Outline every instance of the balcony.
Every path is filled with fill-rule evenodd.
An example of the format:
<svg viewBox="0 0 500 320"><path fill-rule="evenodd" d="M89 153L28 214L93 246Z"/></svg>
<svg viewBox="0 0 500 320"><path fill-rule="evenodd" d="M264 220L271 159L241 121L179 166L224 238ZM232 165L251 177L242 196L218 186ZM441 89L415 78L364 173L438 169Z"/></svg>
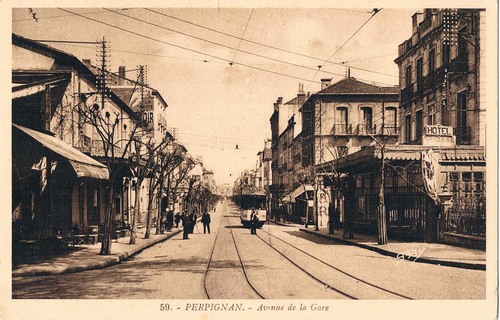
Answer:
<svg viewBox="0 0 500 320"><path fill-rule="evenodd" d="M411 103L410 102L413 97L413 86L409 86L401 90L401 103L402 105Z"/></svg>
<svg viewBox="0 0 500 320"><path fill-rule="evenodd" d="M455 73L466 73L469 71L468 54L466 53L462 53L456 58L451 61L451 71Z"/></svg>
<svg viewBox="0 0 500 320"><path fill-rule="evenodd" d="M333 134L338 136L351 135L352 133L352 124L334 124L333 130Z"/></svg>
<svg viewBox="0 0 500 320"><path fill-rule="evenodd" d="M453 129L454 133L456 137L456 144L459 145L470 145L471 143L471 131L472 133L471 127L466 126L468 127L458 127Z"/></svg>
<svg viewBox="0 0 500 320"><path fill-rule="evenodd" d="M365 136L370 136L376 134L376 124L366 125L368 124L358 124L357 129L358 135Z"/></svg>
<svg viewBox="0 0 500 320"><path fill-rule="evenodd" d="M400 133L400 128L396 126L393 124L387 124L382 126L380 134L386 136L398 136Z"/></svg>

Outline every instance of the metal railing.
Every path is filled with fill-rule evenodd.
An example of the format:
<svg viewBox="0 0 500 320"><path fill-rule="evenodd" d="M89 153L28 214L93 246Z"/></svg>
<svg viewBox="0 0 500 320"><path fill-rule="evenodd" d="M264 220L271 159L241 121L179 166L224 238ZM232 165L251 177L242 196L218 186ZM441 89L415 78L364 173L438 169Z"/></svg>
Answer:
<svg viewBox="0 0 500 320"><path fill-rule="evenodd" d="M357 129L358 135L373 135L377 133L376 124L358 124L358 128Z"/></svg>
<svg viewBox="0 0 500 320"><path fill-rule="evenodd" d="M352 124L334 124L333 131L334 135L351 135L352 133Z"/></svg>
<svg viewBox="0 0 500 320"><path fill-rule="evenodd" d="M456 137L456 144L459 145L470 145L471 143L471 127L466 126L464 127L460 127L454 128L454 134Z"/></svg>

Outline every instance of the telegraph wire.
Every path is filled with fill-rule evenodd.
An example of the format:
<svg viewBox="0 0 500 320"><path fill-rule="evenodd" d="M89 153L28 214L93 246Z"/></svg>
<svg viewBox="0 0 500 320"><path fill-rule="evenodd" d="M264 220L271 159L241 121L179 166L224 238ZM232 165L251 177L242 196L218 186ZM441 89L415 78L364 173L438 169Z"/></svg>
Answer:
<svg viewBox="0 0 500 320"><path fill-rule="evenodd" d="M47 19L60 18L73 16L75 14L59 15L53 16L39 17L37 13L37 19ZM95 11L93 12L81 13L85 15L99 14L104 13L109 13L106 11ZM29 18L23 19L18 19L12 20L12 22L16 22L27 21L33 20L33 17ZM139 8L123 8L119 10L121 10L125 11L126 10L134 10Z"/></svg>
<svg viewBox="0 0 500 320"><path fill-rule="evenodd" d="M245 34L250 21L254 11L254 8L252 8L252 10L245 26L245 28L242 34L242 35L239 40L238 46L235 52L233 58L231 63L230 61L230 64L231 66L236 57L237 53L239 50L240 46Z"/></svg>
<svg viewBox="0 0 500 320"><path fill-rule="evenodd" d="M66 12L71 13L82 18L96 22L122 31L128 33L147 39L167 45L188 51L220 60L230 62L230 60L189 48L174 44L151 37L121 27L102 21L96 19L81 15L78 13L62 8L57 8L60 10ZM314 82L311 80L279 72L253 66L237 62L233 62L233 65L238 65L257 70L273 74L295 79L297 80ZM319 81L315 83L320 83Z"/></svg>
<svg viewBox="0 0 500 320"><path fill-rule="evenodd" d="M147 24L169 31L183 35L194 39L212 44L218 46L244 53L261 58L282 63L287 64L292 66L306 69L316 71L316 69L314 68L286 61L247 51L206 39L179 31L138 18L108 9L104 9L113 13ZM321 71L328 74L335 75L343 77L344 75L337 73L326 71ZM224 59L222 60L228 61L230 65L233 64L239 64L230 60ZM208 54L202 53L206 55Z"/></svg>
<svg viewBox="0 0 500 320"><path fill-rule="evenodd" d="M318 65L318 68L315 74L311 80L308 85L309 88L309 86L319 72L321 68L333 58L350 40L368 23L376 14L382 10L383 9L380 9L374 8L371 15L351 36L330 56L330 57L321 64L323 65Z"/></svg>
<svg viewBox="0 0 500 320"><path fill-rule="evenodd" d="M211 28L195 23L170 15L157 11L147 8L142 8L144 10L179 21L207 30L223 35L237 39L240 37L227 33ZM260 42L247 39L241 39L242 41L250 43L269 48L280 51L315 60L324 62L324 59L304 54L281 48L273 46ZM351 66L351 68L377 74L394 77L398 77L396 76L371 70ZM329 61L325 63L341 66L345 66L345 63L340 63ZM365 13L370 13L369 11ZM325 70L321 72L326 72Z"/></svg>

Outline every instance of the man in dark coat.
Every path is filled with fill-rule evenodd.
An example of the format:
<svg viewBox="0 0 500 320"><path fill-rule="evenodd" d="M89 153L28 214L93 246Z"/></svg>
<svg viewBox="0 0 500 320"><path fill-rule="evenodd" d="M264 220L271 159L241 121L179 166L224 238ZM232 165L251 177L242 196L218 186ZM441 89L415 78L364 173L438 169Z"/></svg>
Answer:
<svg viewBox="0 0 500 320"><path fill-rule="evenodd" d="M189 233L193 234L194 230L194 229L196 225L197 216L195 212L194 211L189 215L190 225L190 231Z"/></svg>
<svg viewBox="0 0 500 320"><path fill-rule="evenodd" d="M181 215L178 211L175 215L175 227L177 228L179 227L179 223L181 220Z"/></svg>
<svg viewBox="0 0 500 320"><path fill-rule="evenodd" d="M183 234L183 239L189 239L188 236L188 235L190 231L190 220L188 215L187 212L184 212L182 216Z"/></svg>
<svg viewBox="0 0 500 320"><path fill-rule="evenodd" d="M167 215L167 231L170 232L173 226L174 215L172 210L170 210Z"/></svg>
<svg viewBox="0 0 500 320"><path fill-rule="evenodd" d="M211 219L210 215L207 210L202 216L201 220L203 224L203 229L205 234L207 230L210 235L210 225Z"/></svg>
<svg viewBox="0 0 500 320"><path fill-rule="evenodd" d="M258 214L257 216L257 211L254 209L251 214L250 218L251 228L251 234L256 234L256 229L258 225L259 221Z"/></svg>

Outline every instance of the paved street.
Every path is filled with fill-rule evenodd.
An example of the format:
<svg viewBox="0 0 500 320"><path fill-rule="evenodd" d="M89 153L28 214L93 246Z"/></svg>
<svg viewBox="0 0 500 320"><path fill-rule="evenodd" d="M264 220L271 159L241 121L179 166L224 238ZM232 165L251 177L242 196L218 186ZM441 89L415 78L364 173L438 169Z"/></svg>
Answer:
<svg viewBox="0 0 500 320"><path fill-rule="evenodd" d="M270 299L438 299L485 299L485 272L403 261L360 248L336 244L321 238L299 231L297 227L282 226L267 224L254 235L240 225L237 208L230 202L218 206L216 213L212 213L212 234L204 234L200 223L188 240L182 240L181 233L144 251L125 262L104 269L54 276L30 277L13 277L13 298L24 298L90 299L99 298L124 299L166 298L171 299L206 299L208 294L211 299L256 299L262 297ZM243 262L249 282L245 278L238 251ZM207 273L207 266L213 249L213 256ZM296 267L304 268L305 272Z"/></svg>

